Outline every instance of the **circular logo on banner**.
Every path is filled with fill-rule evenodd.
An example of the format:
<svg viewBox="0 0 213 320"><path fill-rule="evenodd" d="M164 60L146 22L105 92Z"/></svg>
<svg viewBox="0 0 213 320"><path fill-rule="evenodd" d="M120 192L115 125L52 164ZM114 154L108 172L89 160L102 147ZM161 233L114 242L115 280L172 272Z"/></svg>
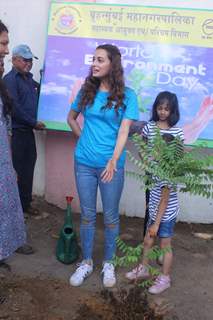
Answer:
<svg viewBox="0 0 213 320"><path fill-rule="evenodd" d="M208 19L204 21L202 27L203 33L208 36L213 35L213 19Z"/></svg>
<svg viewBox="0 0 213 320"><path fill-rule="evenodd" d="M75 32L78 29L81 22L81 20L82 22L80 13L76 8L69 6L64 6L55 11L55 12L52 19L55 23L55 29L61 34L71 34Z"/></svg>

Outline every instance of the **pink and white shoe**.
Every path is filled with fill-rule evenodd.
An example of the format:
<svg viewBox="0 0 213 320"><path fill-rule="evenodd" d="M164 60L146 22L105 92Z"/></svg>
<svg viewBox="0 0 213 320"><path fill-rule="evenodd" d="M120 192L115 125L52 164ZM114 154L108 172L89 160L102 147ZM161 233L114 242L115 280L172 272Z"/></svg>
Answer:
<svg viewBox="0 0 213 320"><path fill-rule="evenodd" d="M148 292L152 294L159 294L166 290L167 289L171 286L171 281L170 276L160 275L155 279L155 280L154 284L148 289Z"/></svg>
<svg viewBox="0 0 213 320"><path fill-rule="evenodd" d="M135 280L139 278L141 278L145 279L149 277L150 275L148 269L144 265L140 264L138 266L131 271L126 273L125 276L128 280Z"/></svg>

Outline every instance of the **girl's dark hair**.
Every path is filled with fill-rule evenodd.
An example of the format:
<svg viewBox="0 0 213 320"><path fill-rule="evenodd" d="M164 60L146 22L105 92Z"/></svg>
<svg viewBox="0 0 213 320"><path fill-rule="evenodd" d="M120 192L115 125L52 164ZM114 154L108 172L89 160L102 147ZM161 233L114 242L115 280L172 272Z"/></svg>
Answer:
<svg viewBox="0 0 213 320"><path fill-rule="evenodd" d="M108 75L107 76L109 87L109 97L108 95L107 103L103 108L110 108L114 105L115 112L117 112L119 107L125 108L123 101L124 97L124 75L123 68L121 62L121 54L119 50L116 46L109 44L103 44L105 45L100 45L95 49L101 49L106 50L108 57L111 62L111 67ZM81 95L78 107L82 110L88 105L91 105L94 101L95 96L99 88L100 84L100 79L92 76L92 68L91 66L89 74L84 83L81 89Z"/></svg>
<svg viewBox="0 0 213 320"><path fill-rule="evenodd" d="M168 123L171 127L175 125L179 121L180 117L179 107L178 100L176 94L172 93L168 91L162 91L164 92L160 92L157 96L152 107L152 115L150 120L155 122L159 120L159 118L157 112L157 107L162 104L166 101L168 102L168 105L170 109L170 113L168 121Z"/></svg>
<svg viewBox="0 0 213 320"><path fill-rule="evenodd" d="M0 19L0 34L3 32L8 32L8 29L2 21Z"/></svg>

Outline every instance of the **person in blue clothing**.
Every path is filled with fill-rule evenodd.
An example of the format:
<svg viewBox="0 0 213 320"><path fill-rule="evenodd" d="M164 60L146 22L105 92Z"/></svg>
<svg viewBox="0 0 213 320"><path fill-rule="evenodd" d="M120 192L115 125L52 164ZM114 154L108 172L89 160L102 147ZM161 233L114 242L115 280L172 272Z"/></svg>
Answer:
<svg viewBox="0 0 213 320"><path fill-rule="evenodd" d="M113 287L116 283L116 279L114 266L112 260L116 250L116 239L119 234L119 204L124 182L125 146L132 121L138 119L138 107L136 93L131 89L125 86L120 50L115 46L110 44L105 44L97 47L94 54L93 60L88 77L87 77L71 107L68 117L68 122L74 134L79 138L75 151L75 169L76 183L80 201L81 211L81 220L80 231L83 259L80 265L70 277L70 284L73 286L79 286L83 283L84 279L92 273L93 269L93 262L92 257L95 231L97 190L99 186L103 207L105 230L104 235L105 239L104 254L104 260L102 272L103 276L103 283L105 287ZM82 131L76 119L81 112L84 117L84 125Z"/></svg>
<svg viewBox="0 0 213 320"><path fill-rule="evenodd" d="M37 58L32 53L30 48L26 45L17 45L12 51L12 70L4 76L4 82L6 85L9 93L13 100L12 125L12 153L13 165L17 173L18 179L18 185L21 202L24 213L34 214L38 212L31 206L32 196L32 190L34 169L37 155L36 152L36 147L33 129L39 130L44 129L45 125L41 122L37 120L38 87L33 77L32 73L30 73L33 63L33 58Z"/></svg>

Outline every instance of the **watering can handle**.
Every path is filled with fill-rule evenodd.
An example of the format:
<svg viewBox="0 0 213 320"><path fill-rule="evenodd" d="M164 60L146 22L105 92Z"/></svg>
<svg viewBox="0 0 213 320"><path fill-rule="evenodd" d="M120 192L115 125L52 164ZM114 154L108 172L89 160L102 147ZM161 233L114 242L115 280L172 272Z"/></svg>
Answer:
<svg viewBox="0 0 213 320"><path fill-rule="evenodd" d="M70 196L66 196L66 198L67 204L71 204L71 203L74 198L75 197Z"/></svg>

